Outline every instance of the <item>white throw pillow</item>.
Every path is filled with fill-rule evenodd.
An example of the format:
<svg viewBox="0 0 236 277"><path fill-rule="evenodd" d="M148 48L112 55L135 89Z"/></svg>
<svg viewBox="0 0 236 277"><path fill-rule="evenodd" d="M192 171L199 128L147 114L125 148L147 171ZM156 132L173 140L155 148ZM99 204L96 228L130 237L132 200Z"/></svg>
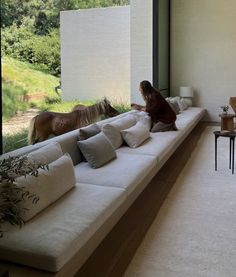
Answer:
<svg viewBox="0 0 236 277"><path fill-rule="evenodd" d="M123 139L120 132L121 130L126 129L136 124L136 120L134 116L132 115L128 115L124 117L116 120L110 123L106 124L102 127L102 131L111 143L112 145L115 149L119 148L122 144L123 143Z"/></svg>
<svg viewBox="0 0 236 277"><path fill-rule="evenodd" d="M177 116L180 112L180 108L177 100L174 96L174 98L166 98L166 100L171 107L174 111Z"/></svg>
<svg viewBox="0 0 236 277"><path fill-rule="evenodd" d="M128 145L129 147L134 148L138 147L139 146L146 140L149 138L150 138L150 134L148 130L145 125L144 126L141 122L137 122L136 125L133 126L127 129L121 131L121 133L125 141Z"/></svg>
<svg viewBox="0 0 236 277"><path fill-rule="evenodd" d="M178 97L180 96L174 96L176 97L172 97L166 98L166 100L171 102L174 103L172 102L177 102L179 106L180 111L183 111L187 109L188 107L188 105L185 99L183 98Z"/></svg>
<svg viewBox="0 0 236 277"><path fill-rule="evenodd" d="M24 176L17 178L16 182L18 186L24 187L26 191L28 191L35 194L39 197L39 201L35 204L32 203L32 199L27 199L24 201L20 202L20 206L27 209L22 216L23 220L27 221L46 208L75 186L76 180L72 161L68 153L61 157L55 161L49 164L49 170L39 169L38 177L31 176L29 175L25 177Z"/></svg>
<svg viewBox="0 0 236 277"><path fill-rule="evenodd" d="M180 98L180 102L181 110L183 111L187 109L188 109L189 106L187 101L183 98Z"/></svg>
<svg viewBox="0 0 236 277"><path fill-rule="evenodd" d="M57 142L53 142L32 152L30 152L27 156L29 160L30 161L36 163L44 163L48 164L60 158L63 154L60 144Z"/></svg>
<svg viewBox="0 0 236 277"><path fill-rule="evenodd" d="M136 117L136 122L140 122L144 124L147 128L149 130L151 129L152 123L151 117L149 116L147 112L141 111L137 111L134 115L135 119Z"/></svg>

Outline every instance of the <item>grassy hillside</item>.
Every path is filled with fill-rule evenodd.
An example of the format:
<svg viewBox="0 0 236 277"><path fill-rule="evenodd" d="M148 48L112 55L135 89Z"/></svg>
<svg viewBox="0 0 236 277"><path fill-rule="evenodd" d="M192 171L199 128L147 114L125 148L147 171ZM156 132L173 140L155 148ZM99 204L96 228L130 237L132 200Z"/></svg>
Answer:
<svg viewBox="0 0 236 277"><path fill-rule="evenodd" d="M57 95L54 89L59 83L59 79L58 78L43 72L37 70L31 65L27 63L23 62L7 57L2 57L2 81L3 93L2 91L3 99L3 120L6 120L14 115L17 110L25 111L30 105L32 105L40 107L43 103L48 102L54 102L60 100L60 95Z"/></svg>
<svg viewBox="0 0 236 277"><path fill-rule="evenodd" d="M2 57L2 70L4 81L8 82L9 81L15 85L24 88L29 95L33 95L41 93L49 97L56 97L57 95L54 89L59 83L59 78L43 72L36 69L36 67L30 64L23 62L7 57Z"/></svg>

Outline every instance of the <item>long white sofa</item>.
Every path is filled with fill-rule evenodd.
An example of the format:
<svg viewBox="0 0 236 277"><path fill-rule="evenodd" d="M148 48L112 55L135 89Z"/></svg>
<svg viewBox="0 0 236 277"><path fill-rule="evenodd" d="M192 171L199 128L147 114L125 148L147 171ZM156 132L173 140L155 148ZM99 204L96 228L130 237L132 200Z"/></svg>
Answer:
<svg viewBox="0 0 236 277"><path fill-rule="evenodd" d="M1 264L9 267L14 276L73 276L130 206L177 148L201 119L205 112L203 108L192 107L178 114L176 124L179 131L173 131L158 133L151 133L150 138L137 148L133 148L123 145L116 150L117 158L97 169L91 168L88 162L81 161L81 155L77 147L78 135L78 130L73 131L32 146L28 146L6 154L4 156L24 155L41 148L54 142L59 142L63 153L69 153L73 162L76 181L76 185L55 202L27 222L23 228L11 227L0 240L0 254ZM97 123L100 128L107 123L111 123L117 119L132 115L137 119L137 111L132 111Z"/></svg>

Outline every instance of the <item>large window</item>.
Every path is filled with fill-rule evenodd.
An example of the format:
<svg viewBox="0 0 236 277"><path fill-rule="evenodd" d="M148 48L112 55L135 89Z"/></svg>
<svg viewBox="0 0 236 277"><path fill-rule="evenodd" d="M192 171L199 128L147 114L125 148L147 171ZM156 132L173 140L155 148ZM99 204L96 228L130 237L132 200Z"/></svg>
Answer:
<svg viewBox="0 0 236 277"><path fill-rule="evenodd" d="M169 96L170 80L170 0L153 0L153 82L154 86L160 90L164 96Z"/></svg>

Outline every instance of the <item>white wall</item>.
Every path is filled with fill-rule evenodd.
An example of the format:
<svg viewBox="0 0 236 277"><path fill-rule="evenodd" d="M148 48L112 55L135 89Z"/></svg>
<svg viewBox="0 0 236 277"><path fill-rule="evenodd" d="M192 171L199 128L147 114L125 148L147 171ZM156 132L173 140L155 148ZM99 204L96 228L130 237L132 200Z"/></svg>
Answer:
<svg viewBox="0 0 236 277"><path fill-rule="evenodd" d="M171 21L171 77L172 95L178 95L179 86L192 85L195 90L195 96L194 103L207 109L209 113L205 120L219 121L219 114L221 111L219 106L227 104L230 96L236 96L236 0L172 0Z"/></svg>
<svg viewBox="0 0 236 277"><path fill-rule="evenodd" d="M153 18L152 13L153 9L152 0L131 0L130 2L131 8L130 12L131 32L131 70L131 102L139 103L143 103L142 99L139 92L139 83L143 80L149 80L151 83L153 80L153 38L152 34L153 30Z"/></svg>
<svg viewBox="0 0 236 277"><path fill-rule="evenodd" d="M82 100L99 99L104 96L112 100L130 102L130 6L118 7L70 11L61 12L61 66L62 96L63 100L71 100L75 99Z"/></svg>

